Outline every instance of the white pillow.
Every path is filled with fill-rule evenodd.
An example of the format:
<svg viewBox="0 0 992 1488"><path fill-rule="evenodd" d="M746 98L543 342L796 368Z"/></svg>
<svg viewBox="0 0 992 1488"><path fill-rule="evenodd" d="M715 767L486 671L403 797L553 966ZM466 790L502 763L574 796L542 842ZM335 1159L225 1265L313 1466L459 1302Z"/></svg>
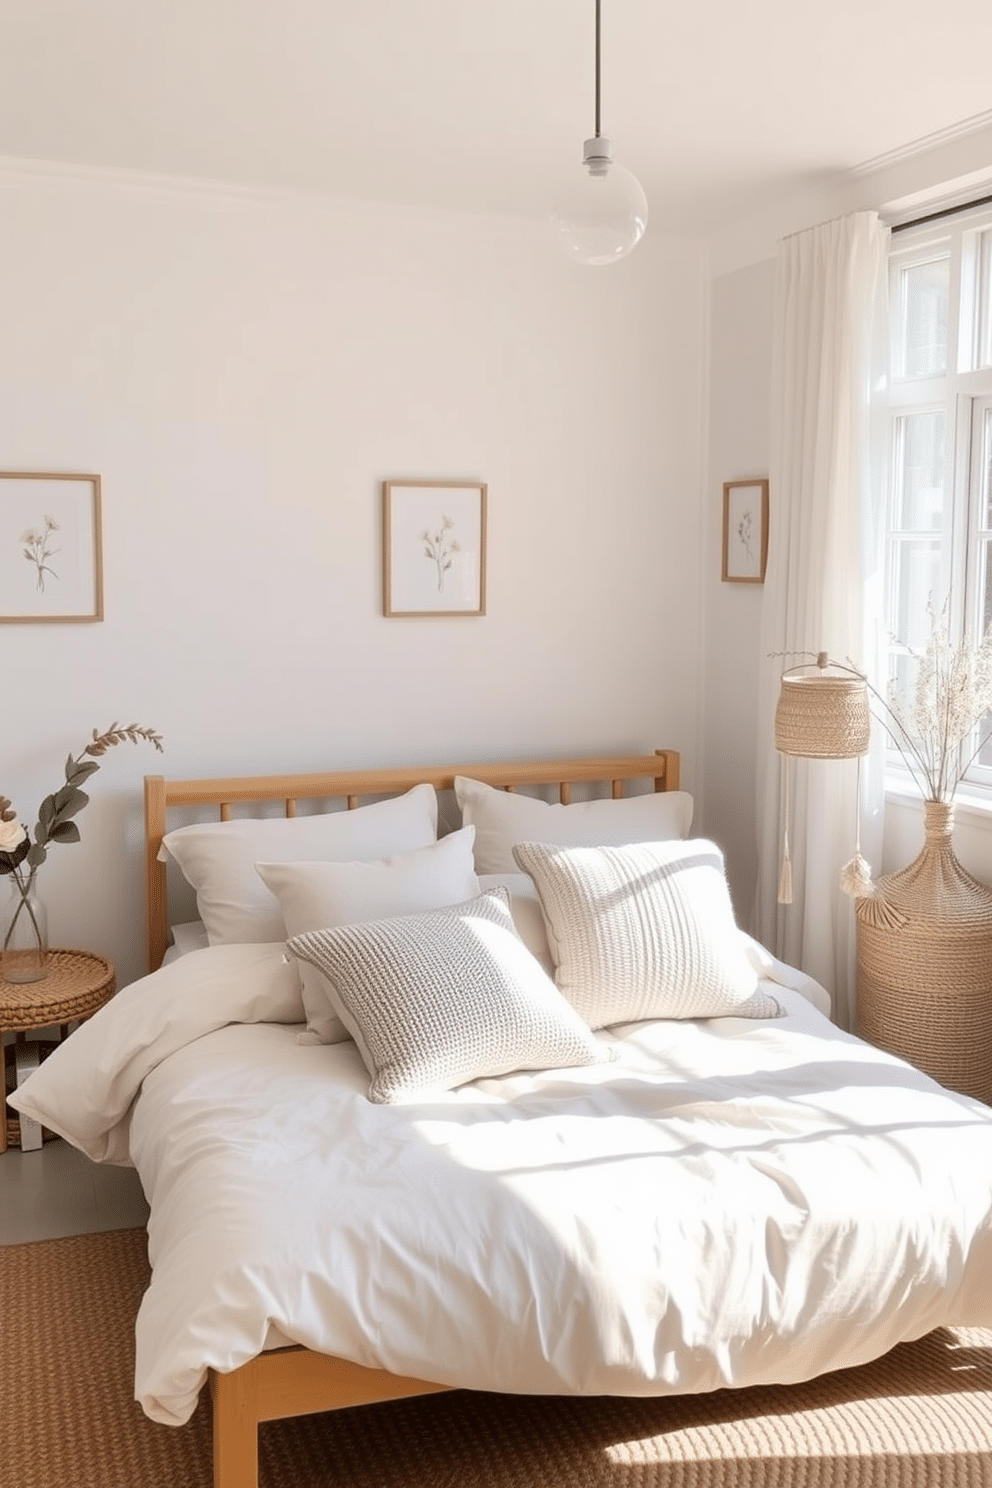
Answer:
<svg viewBox="0 0 992 1488"><path fill-rule="evenodd" d="M549 975L554 976L554 964L549 945L540 901L534 882L528 874L521 872L502 874L479 874L480 889L483 893L502 886L508 890L510 898L510 909L515 928L527 947Z"/></svg>
<svg viewBox="0 0 992 1488"><path fill-rule="evenodd" d="M422 915L404 916L307 933L289 939L289 950L323 971L329 981L336 1010L352 1034L372 1078L368 1097L375 1103L389 1103L520 1069L542 1069L601 1063L610 1058L520 940L514 928L506 889L496 889L467 903Z"/></svg>
<svg viewBox="0 0 992 1488"><path fill-rule="evenodd" d="M475 861L478 874L502 874L516 871L512 848L518 843L534 841L565 846L621 845L633 842L667 840L687 837L692 820L693 800L690 794L679 791L653 793L616 799L601 799L562 805L497 789L474 779L456 776L453 785L464 823L476 826Z"/></svg>
<svg viewBox="0 0 992 1488"><path fill-rule="evenodd" d="M427 847L374 862L256 863L257 872L279 902L288 936L351 923L425 911L460 903L479 894L479 881L473 869L473 828L464 828ZM301 1043L337 1043L350 1036L330 1004L328 983L316 965L302 966L303 1000L307 1016L307 1032L299 1036Z"/></svg>
<svg viewBox="0 0 992 1488"><path fill-rule="evenodd" d="M721 1016L774 1017L782 1011L774 999L758 989L758 979L735 921L720 849L710 841L633 844L620 847L566 848L530 843L515 848L516 861L534 878L545 918L558 987L591 1028L655 1018L683 1019Z"/></svg>
<svg viewBox="0 0 992 1488"><path fill-rule="evenodd" d="M349 810L292 818L243 819L182 827L165 835L159 856L171 855L196 892L198 909L211 945L284 940L286 932L279 906L254 869L256 861L335 861L380 859L392 854L422 847L437 839L437 798L433 785L421 784L401 796Z"/></svg>
<svg viewBox="0 0 992 1488"><path fill-rule="evenodd" d="M171 944L167 947L163 960L163 965L197 950L208 947L209 941L202 920L177 924L170 927L172 939Z"/></svg>

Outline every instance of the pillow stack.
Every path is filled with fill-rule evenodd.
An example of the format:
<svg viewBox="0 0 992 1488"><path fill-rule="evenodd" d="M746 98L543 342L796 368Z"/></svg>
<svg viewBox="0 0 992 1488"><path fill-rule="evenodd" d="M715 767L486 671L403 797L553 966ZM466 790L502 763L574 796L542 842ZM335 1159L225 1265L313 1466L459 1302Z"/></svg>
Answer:
<svg viewBox="0 0 992 1488"><path fill-rule="evenodd" d="M370 1100L389 1103L512 1071L594 1065L612 1057L595 1030L647 1018L774 1017L780 1009L761 989L735 923L720 850L711 842L685 840L692 818L692 797L679 791L556 806L456 776L463 828L437 841L437 799L433 786L421 785L396 798L327 815L230 821L177 829L163 838L163 852L174 858L193 887L209 946L285 940L300 964L307 1028L300 1042L331 1043L353 1038L370 1074Z"/></svg>

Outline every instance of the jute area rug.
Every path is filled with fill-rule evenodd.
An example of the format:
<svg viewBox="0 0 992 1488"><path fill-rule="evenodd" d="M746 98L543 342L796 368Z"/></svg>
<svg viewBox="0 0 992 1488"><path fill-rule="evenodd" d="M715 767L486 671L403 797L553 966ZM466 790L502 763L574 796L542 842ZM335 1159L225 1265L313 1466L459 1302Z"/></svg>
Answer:
<svg viewBox="0 0 992 1488"><path fill-rule="evenodd" d="M458 1392L263 1425L260 1434L260 1488L828 1488L992 1488L992 1331L942 1329L863 1368L836 1372L800 1387L773 1387L649 1401L509 1397ZM211 1488L211 1426L205 1397L190 1424L178 1430L149 1422L132 1399L133 1319L148 1275L144 1231L132 1230L0 1248L0 1483L5 1488Z"/></svg>

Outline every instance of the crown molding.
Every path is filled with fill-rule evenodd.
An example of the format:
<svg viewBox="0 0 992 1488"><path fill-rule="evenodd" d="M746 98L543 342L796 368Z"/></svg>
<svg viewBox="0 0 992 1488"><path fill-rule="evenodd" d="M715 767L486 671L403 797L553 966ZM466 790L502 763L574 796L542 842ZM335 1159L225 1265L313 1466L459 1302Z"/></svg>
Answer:
<svg viewBox="0 0 992 1488"><path fill-rule="evenodd" d="M864 175L876 175L935 151L968 140L973 136L992 130L992 109L959 122L859 164L846 173L852 178Z"/></svg>

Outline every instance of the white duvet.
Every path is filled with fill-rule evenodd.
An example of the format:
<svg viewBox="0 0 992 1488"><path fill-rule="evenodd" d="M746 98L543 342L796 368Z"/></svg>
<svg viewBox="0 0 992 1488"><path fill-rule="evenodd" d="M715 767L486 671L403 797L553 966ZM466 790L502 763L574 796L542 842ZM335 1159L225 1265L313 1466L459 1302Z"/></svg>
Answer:
<svg viewBox="0 0 992 1488"><path fill-rule="evenodd" d="M135 1163L149 1200L152 1279L137 1319L136 1396L152 1419L178 1424L189 1418L208 1367L230 1371L274 1341L290 1340L361 1363L457 1386L515 1392L646 1395L795 1380L867 1360L943 1324L992 1326L992 1112L836 1029L808 1000L816 985L765 958L762 968L786 1015L764 1023L741 1019L633 1024L597 1035L617 1048L616 1064L482 1081L414 1105L374 1106L355 1045L301 1047L298 978L279 945L202 949L127 988L55 1052L15 1095L12 1103L100 1160Z"/></svg>

